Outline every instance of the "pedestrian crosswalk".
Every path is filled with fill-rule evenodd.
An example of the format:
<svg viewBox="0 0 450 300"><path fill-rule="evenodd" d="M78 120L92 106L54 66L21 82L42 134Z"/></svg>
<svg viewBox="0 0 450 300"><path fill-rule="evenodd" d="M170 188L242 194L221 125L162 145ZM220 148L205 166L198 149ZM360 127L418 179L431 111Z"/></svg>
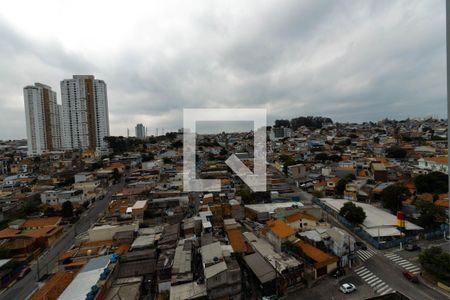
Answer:
<svg viewBox="0 0 450 300"><path fill-rule="evenodd" d="M388 253L384 255L386 257L404 269L415 274L419 274L421 270L420 267L417 266L405 259L398 255L394 253Z"/></svg>
<svg viewBox="0 0 450 300"><path fill-rule="evenodd" d="M364 266L362 266L356 269L355 268L355 273L359 275L377 294L384 295L390 293L395 291L387 284L378 277L375 275L368 269Z"/></svg>
<svg viewBox="0 0 450 300"><path fill-rule="evenodd" d="M357 255L362 262L363 262L369 259L374 255L377 253L373 250L368 248L369 249L365 250L360 249L356 251Z"/></svg>

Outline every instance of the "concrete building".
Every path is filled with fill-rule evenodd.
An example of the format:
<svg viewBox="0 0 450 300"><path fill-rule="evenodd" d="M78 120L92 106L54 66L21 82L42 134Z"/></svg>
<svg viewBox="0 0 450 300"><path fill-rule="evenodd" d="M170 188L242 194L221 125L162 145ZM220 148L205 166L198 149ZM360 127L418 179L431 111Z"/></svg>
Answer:
<svg viewBox="0 0 450 300"><path fill-rule="evenodd" d="M291 129L287 127L273 127L270 132L269 134L270 140L279 140L285 138L291 137Z"/></svg>
<svg viewBox="0 0 450 300"><path fill-rule="evenodd" d="M143 125L143 124L140 123L136 125L135 130L135 134L136 138L140 139L144 139L146 135L146 129Z"/></svg>
<svg viewBox="0 0 450 300"><path fill-rule="evenodd" d="M362 208L367 216L359 227L363 230L370 236L382 243L391 239L400 237L402 234L397 226L397 218L389 212L366 203L356 202L355 205ZM336 216L338 215L341 208L348 200L343 199L321 198L320 201L331 210L332 214ZM420 233L423 229L423 228L408 221L405 221L405 232L412 235Z"/></svg>
<svg viewBox="0 0 450 300"><path fill-rule="evenodd" d="M435 157L430 157L420 158L418 161L418 168L425 170L442 172L446 174L448 174L448 157L446 156L437 156Z"/></svg>
<svg viewBox="0 0 450 300"><path fill-rule="evenodd" d="M220 242L215 242L201 247L200 252L202 257L202 261L208 298L211 299L241 299L241 274L239 265L235 259L231 256L232 248L227 245L221 245Z"/></svg>
<svg viewBox="0 0 450 300"><path fill-rule="evenodd" d="M61 90L63 117L63 149L80 149L87 150L104 151L107 147L104 137L109 136L109 122L107 92L107 87L104 81L96 79L91 75L74 75L72 79L66 79L61 82Z"/></svg>
<svg viewBox="0 0 450 300"><path fill-rule="evenodd" d="M52 91L51 87L40 83L34 83L36 84L24 87L24 99L26 119L27 144L28 150L28 155L40 155L45 152L61 149L61 142L60 105L57 104L57 99L56 92Z"/></svg>

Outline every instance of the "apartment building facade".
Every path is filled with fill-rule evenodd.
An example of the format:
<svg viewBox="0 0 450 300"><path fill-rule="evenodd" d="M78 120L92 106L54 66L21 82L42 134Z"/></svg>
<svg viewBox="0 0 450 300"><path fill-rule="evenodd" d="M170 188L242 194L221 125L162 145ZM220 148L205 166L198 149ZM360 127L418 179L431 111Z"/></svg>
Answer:
<svg viewBox="0 0 450 300"><path fill-rule="evenodd" d="M60 114L62 106L57 104L57 99L56 92L52 91L51 87L47 85L39 83L34 83L36 84L24 87L24 99L26 119L27 144L28 150L28 155L40 155L45 152L57 150L61 149L61 118Z"/></svg>
<svg viewBox="0 0 450 300"><path fill-rule="evenodd" d="M61 89L63 124L63 149L77 149L88 150L103 151L107 149L107 144L104 140L104 137L109 136L109 122L107 92L107 88L106 83L102 80L96 79L91 75L74 75L72 79L66 79L61 81Z"/></svg>

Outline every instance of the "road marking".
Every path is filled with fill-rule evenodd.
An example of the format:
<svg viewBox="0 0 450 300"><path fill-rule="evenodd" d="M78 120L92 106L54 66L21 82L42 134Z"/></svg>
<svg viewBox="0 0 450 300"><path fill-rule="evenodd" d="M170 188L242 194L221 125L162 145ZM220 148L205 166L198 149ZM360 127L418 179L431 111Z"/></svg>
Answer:
<svg viewBox="0 0 450 300"><path fill-rule="evenodd" d="M404 269L408 271L412 272L416 274L420 273L421 268L407 260L396 254L388 253L384 255L386 257Z"/></svg>
<svg viewBox="0 0 450 300"><path fill-rule="evenodd" d="M377 293L384 293L382 292L386 290L390 288L388 287L390 286L386 285L384 286L378 290L377 289Z"/></svg>
<svg viewBox="0 0 450 300"><path fill-rule="evenodd" d="M379 284L375 286L375 290L377 290L381 287L387 284L383 282L382 282L380 283Z"/></svg>
<svg viewBox="0 0 450 300"><path fill-rule="evenodd" d="M362 266L360 267L356 269L355 268L355 272L357 272L361 270L366 269L364 266Z"/></svg>
<svg viewBox="0 0 450 300"><path fill-rule="evenodd" d="M370 271L366 269L367 270L356 272L359 276L367 275L365 274L372 273Z"/></svg>
<svg viewBox="0 0 450 300"><path fill-rule="evenodd" d="M369 259L377 253L372 250L361 250L361 249L356 251L357 253L357 255L363 262Z"/></svg>
<svg viewBox="0 0 450 300"><path fill-rule="evenodd" d="M368 285L372 286L370 287L375 287L377 285L382 282L382 280L378 278L379 279L374 282Z"/></svg>
<svg viewBox="0 0 450 300"><path fill-rule="evenodd" d="M367 282L370 286L372 283L377 281L378 280L380 279L376 276L373 276L375 277L367 281Z"/></svg>
<svg viewBox="0 0 450 300"><path fill-rule="evenodd" d="M380 294L382 295L389 294L387 293L393 292L392 288L389 288L389 289L385 291L382 293Z"/></svg>
<svg viewBox="0 0 450 300"><path fill-rule="evenodd" d="M373 273L369 272L369 273L363 276L359 275L366 281L373 278L375 275Z"/></svg>

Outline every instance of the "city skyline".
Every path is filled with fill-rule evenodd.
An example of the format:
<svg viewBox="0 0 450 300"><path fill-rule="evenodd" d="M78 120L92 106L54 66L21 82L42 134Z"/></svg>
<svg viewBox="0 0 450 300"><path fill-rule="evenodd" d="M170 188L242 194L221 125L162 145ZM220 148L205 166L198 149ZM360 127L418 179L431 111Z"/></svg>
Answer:
<svg viewBox="0 0 450 300"><path fill-rule="evenodd" d="M96 151L106 151L108 145L104 140L105 136L110 136L107 91L106 83L102 80L97 79L92 75L73 75L73 79L65 79L60 82L61 104L57 103L57 92L52 90L50 86L40 83L23 87L26 124L27 128L28 155L40 155L48 151L80 149Z"/></svg>
<svg viewBox="0 0 450 300"><path fill-rule="evenodd" d="M237 3L157 4L137 3L133 10L134 15L125 13L128 8L108 3L109 14L100 16L95 13L101 7L96 2L88 13L83 24L77 23L77 6L70 13L64 9L65 3L43 2L29 5L29 13L36 4L42 12L39 16L25 12L16 3L6 3L0 14L0 29L3 39L0 47L1 83L0 104L5 115L0 121L0 127L9 129L1 133L0 139L24 138L26 130L22 97L22 87L32 82L43 82L55 88L66 74L93 74L109 83L111 135L126 135L126 129L141 123L150 129L159 128L180 128L182 108L221 107L267 107L269 121L303 115L318 115L330 117L336 121L376 121L386 117L400 119L433 115L445 119L445 30L444 1L351 2L327 4L312 2L287 2L274 4L269 2L259 5ZM123 22L115 21L120 17Z"/></svg>

